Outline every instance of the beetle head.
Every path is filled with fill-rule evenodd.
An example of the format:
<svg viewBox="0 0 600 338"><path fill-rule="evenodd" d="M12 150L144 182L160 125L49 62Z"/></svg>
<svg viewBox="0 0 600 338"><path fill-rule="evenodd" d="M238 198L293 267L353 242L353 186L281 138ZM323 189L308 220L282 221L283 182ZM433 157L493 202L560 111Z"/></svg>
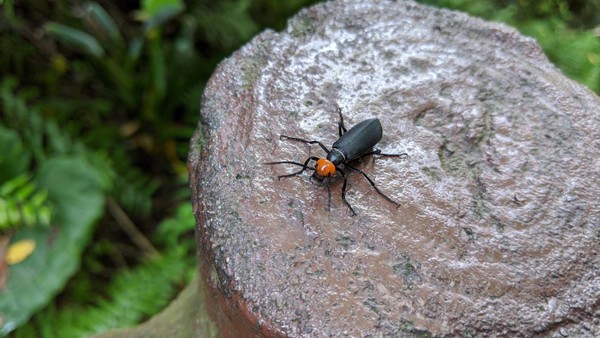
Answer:
<svg viewBox="0 0 600 338"><path fill-rule="evenodd" d="M316 163L314 172L311 178L315 180L320 183L321 183L327 178L334 176L336 169L335 165L327 159L323 158L319 158Z"/></svg>

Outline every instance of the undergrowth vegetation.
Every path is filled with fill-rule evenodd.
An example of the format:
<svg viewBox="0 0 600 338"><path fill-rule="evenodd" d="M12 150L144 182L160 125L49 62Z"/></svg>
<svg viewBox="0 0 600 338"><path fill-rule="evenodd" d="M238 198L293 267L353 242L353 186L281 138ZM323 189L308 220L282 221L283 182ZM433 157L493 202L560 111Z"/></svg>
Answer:
<svg viewBox="0 0 600 338"><path fill-rule="evenodd" d="M7 252L0 267L0 335L9 333L16 337L79 337L113 328L135 325L161 310L195 274L194 220L189 200L186 163L188 143L197 124L201 93L216 64L265 28L283 29L286 18L316 0L277 1L273 0L165 1L28 1L0 0L0 252ZM577 0L422 0L429 4L460 10L488 19L507 23L540 42L546 53L567 75L600 94L600 2Z"/></svg>

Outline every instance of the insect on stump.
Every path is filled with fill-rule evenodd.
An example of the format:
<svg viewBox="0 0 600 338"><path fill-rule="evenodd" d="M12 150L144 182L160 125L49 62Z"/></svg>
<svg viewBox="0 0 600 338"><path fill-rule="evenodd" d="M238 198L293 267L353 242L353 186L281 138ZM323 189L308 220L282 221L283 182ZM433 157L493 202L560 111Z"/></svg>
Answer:
<svg viewBox="0 0 600 338"><path fill-rule="evenodd" d="M399 207L400 205L385 194L380 190L372 179L362 170L350 164L365 157L375 155L387 157L399 157L404 158L408 156L407 153L393 154L386 154L381 152L381 150L373 147L382 139L382 127L379 119L375 118L368 119L361 122L354 126L349 130L345 128L341 107L337 111L341 120L338 123L339 139L333 143L330 151L321 141L311 140L306 140L299 138L284 135L280 135L280 140L290 140L310 144L318 144L327 154L326 158L313 156L306 159L304 163L292 161L279 161L263 163L268 165L281 164L291 164L303 167L299 170L292 173L278 176L278 179L300 175L306 170L314 170L314 174L310 177L320 183L327 183L336 173L340 173L344 180L342 188L341 198L350 210L354 216L356 213L350 204L346 199L347 177L347 173L343 170L347 168L353 171L360 173L381 196L391 203ZM311 161L315 162L314 168L308 165ZM343 169L339 166L343 165Z"/></svg>

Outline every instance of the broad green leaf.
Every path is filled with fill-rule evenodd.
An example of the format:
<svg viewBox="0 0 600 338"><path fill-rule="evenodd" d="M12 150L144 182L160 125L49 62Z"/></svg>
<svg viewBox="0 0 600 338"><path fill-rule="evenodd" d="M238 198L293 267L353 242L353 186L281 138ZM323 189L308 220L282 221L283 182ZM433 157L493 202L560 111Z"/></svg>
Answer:
<svg viewBox="0 0 600 338"><path fill-rule="evenodd" d="M159 15L166 10L171 11L178 11L183 9L184 3L180 0L143 0L141 4L142 11L149 17L153 17Z"/></svg>
<svg viewBox="0 0 600 338"><path fill-rule="evenodd" d="M12 241L31 240L37 243L35 250L25 261L9 267L9 274L6 289L0 293L0 314L1 320L0 335L5 335L26 321L34 313L46 305L64 286L66 282L79 267L81 254L88 243L95 223L102 213L104 206L104 196L101 177L97 170L81 157L66 156L48 160L40 169L38 177L38 186L48 192L48 197L54 206L55 215L52 226L48 228L35 227L22 229L13 237Z"/></svg>
<svg viewBox="0 0 600 338"><path fill-rule="evenodd" d="M49 23L45 25L46 32L55 38L63 42L74 46L80 48L81 51L92 55L98 58L102 57L104 54L104 50L98 41L91 35L85 32L57 23Z"/></svg>
<svg viewBox="0 0 600 338"><path fill-rule="evenodd" d="M184 8L184 3L179 0L144 0L142 3L142 10L139 18L145 22L144 28L146 32L148 32L168 21L180 13Z"/></svg>
<svg viewBox="0 0 600 338"><path fill-rule="evenodd" d="M128 49L127 56L128 54L128 60L132 65L136 63L139 59L142 54L145 40L139 37L135 37L137 38L133 38L129 44Z"/></svg>
<svg viewBox="0 0 600 338"><path fill-rule="evenodd" d="M151 53L150 57L151 61L152 77L153 81L153 87L152 87L154 96L155 104L157 104L163 101L165 95L167 82L166 79L166 67L164 53L161 43L160 38L157 36L152 39L151 44Z"/></svg>
<svg viewBox="0 0 600 338"><path fill-rule="evenodd" d="M120 46L124 45L123 39L117 25L111 17L101 5L95 2L87 2L84 7L88 13L90 17L98 26L110 39L114 43Z"/></svg>

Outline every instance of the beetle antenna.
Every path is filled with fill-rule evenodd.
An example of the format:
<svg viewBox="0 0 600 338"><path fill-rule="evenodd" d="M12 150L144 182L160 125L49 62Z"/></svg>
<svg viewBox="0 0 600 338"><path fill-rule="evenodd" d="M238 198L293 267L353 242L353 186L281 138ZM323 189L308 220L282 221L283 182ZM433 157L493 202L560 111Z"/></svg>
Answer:
<svg viewBox="0 0 600 338"><path fill-rule="evenodd" d="M302 173L306 170L315 170L314 168L308 167L308 163L312 160L318 160L318 158L313 156L311 156L302 164L298 162L292 161L283 161L267 162L263 163L264 165L285 164L292 164L300 166L303 168L298 171L288 174L283 175L279 175L278 178L279 180L283 178L296 176L301 174Z"/></svg>

